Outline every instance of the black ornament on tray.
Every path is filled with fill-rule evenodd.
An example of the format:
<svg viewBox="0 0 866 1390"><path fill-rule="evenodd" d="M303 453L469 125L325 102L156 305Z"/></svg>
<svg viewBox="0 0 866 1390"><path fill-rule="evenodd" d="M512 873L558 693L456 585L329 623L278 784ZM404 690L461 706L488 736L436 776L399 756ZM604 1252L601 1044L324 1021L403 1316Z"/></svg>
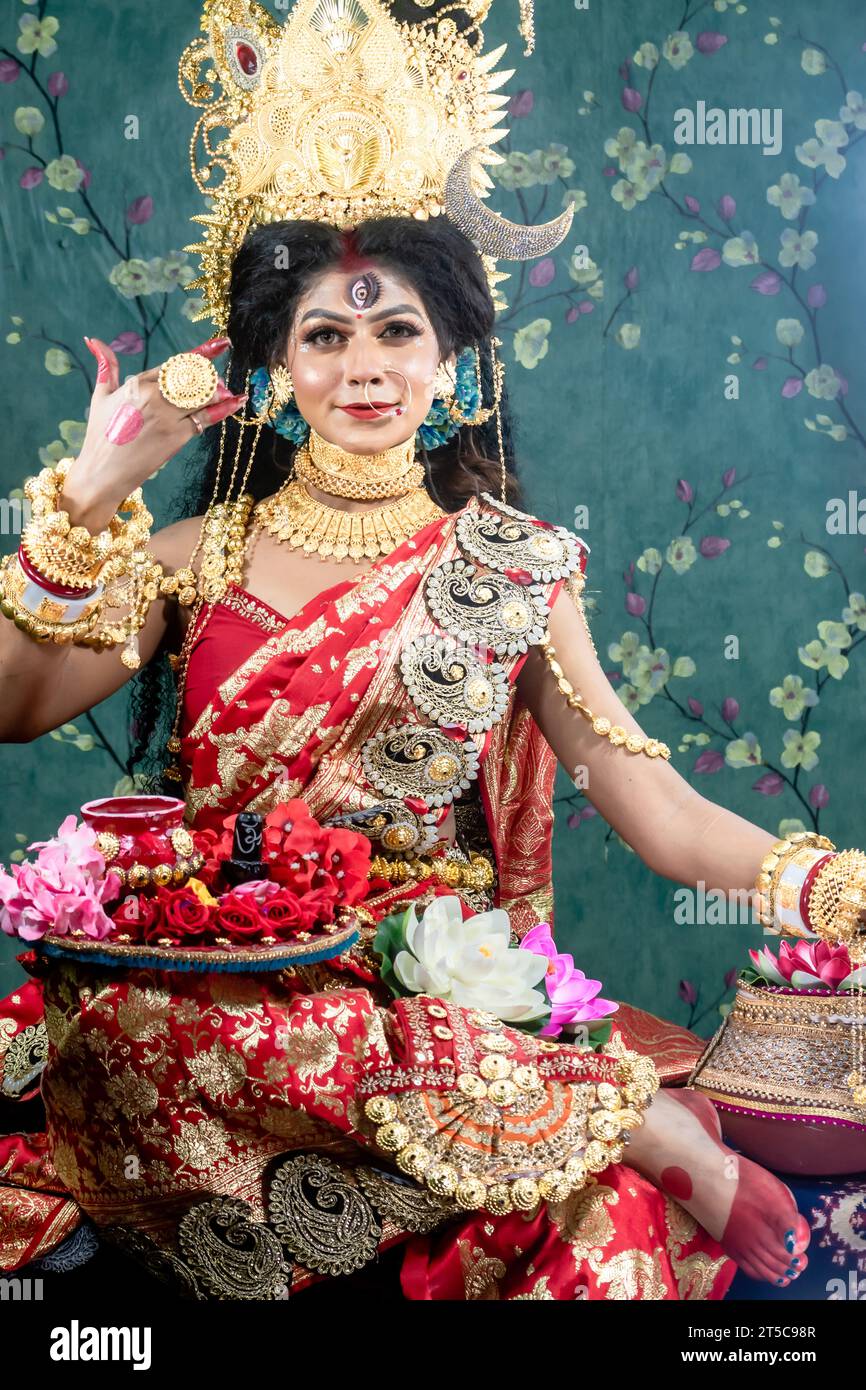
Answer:
<svg viewBox="0 0 866 1390"><path fill-rule="evenodd" d="M232 856L221 864L221 870L224 878L233 887L243 882L269 877L269 866L262 861L263 816L253 812L239 812L236 818L233 837Z"/></svg>

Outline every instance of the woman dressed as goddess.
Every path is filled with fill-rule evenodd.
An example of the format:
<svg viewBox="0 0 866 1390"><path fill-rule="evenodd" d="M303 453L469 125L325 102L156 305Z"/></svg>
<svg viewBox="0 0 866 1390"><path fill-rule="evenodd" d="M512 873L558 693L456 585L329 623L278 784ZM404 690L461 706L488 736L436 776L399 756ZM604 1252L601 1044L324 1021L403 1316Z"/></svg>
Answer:
<svg viewBox="0 0 866 1390"><path fill-rule="evenodd" d="M225 818L242 811L351 826L372 839L376 870L358 942L340 956L278 972L226 973L72 961L39 965L50 1051L42 1083L48 1133L0 1150L0 1195L58 1192L143 1263L198 1297L272 1297L283 1285L258 1257L220 1282L212 1257L196 1284L196 1258L220 1221L243 1221L254 1254L278 1232L294 1251L293 1296L323 1280L334 1287L393 1246L400 1251L400 1288L406 1298L723 1298L738 1267L753 1279L786 1286L805 1270L809 1230L784 1182L725 1145L713 1103L632 1050L625 1022L600 1053L530 1035L450 999L446 976L419 976L417 992L394 1003L372 946L378 920L412 902L418 919L447 893L465 913L505 912L515 941L551 916L552 785L556 766L586 768L589 800L653 871L678 883L728 891L751 888L776 837L697 793L623 705L601 669L580 601L589 550L578 537L520 510L507 399L493 341L496 307L487 261L462 223L458 189L440 216L420 218L393 206L343 226L310 212L315 179L308 170L299 216L249 220L221 279L214 250L205 253L208 302L221 335L121 384L115 353L97 337L87 340L99 363L84 447L64 468L58 506L93 537L105 532L124 498L198 435L205 459L184 516L147 540L165 576L137 634L137 752L160 756L157 733L173 721L164 789L184 797L189 830L221 834ZM111 650L33 637L10 621L0 629L0 737L28 743L110 696L133 675ZM239 11L249 20L243 64L248 94L254 59L289 82L283 51L307 57L328 37L301 0L282 30L250 6L206 5L210 47L238 42ZM474 1167L458 1203L393 1155L434 1132ZM417 1093L380 1107L374 1134L364 1108L371 1074L386 1071L399 1091L401 1069ZM184 399L181 367L194 378L227 355L201 404ZM341 1254L324 1251L327 1210L342 1211ZM358 7L393 40L387 5ZM488 1169L510 1165L493 1202ZM195 1239L189 1221L216 1201ZM630 1116L605 1130L598 1111ZM540 1153L557 1173L537 1182ZM166 657L178 690L166 699Z"/></svg>

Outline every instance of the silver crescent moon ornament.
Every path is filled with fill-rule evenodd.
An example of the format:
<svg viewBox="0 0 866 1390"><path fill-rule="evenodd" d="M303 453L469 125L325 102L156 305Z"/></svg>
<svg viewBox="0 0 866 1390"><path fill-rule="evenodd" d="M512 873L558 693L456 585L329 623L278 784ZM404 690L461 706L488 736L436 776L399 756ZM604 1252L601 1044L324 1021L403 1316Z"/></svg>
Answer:
<svg viewBox="0 0 866 1390"><path fill-rule="evenodd" d="M472 239L480 251L499 259L525 261L551 253L565 239L571 226L574 212L574 201L556 218L537 226L530 226L509 221L487 207L473 188L471 178L473 155L482 145L465 150L452 165L446 180L444 201L446 214Z"/></svg>

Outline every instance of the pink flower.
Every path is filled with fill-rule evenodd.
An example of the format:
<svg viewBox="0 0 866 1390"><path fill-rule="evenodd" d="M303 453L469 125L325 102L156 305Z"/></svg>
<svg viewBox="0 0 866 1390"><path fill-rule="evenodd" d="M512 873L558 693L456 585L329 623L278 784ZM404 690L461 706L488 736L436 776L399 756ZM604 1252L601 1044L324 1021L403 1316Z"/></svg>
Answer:
<svg viewBox="0 0 866 1390"><path fill-rule="evenodd" d="M528 931L521 941L520 948L548 958L548 964L545 983L552 1008L550 1018L539 1036L557 1036L565 1023L586 1022L607 1017L618 1008L616 1002L596 997L602 986L600 981L588 979L583 972L575 967L572 955L557 952L549 923L540 923Z"/></svg>
<svg viewBox="0 0 866 1390"><path fill-rule="evenodd" d="M85 823L76 828L76 816L70 813L62 822L55 837L43 842L34 842L27 846L28 850L40 850L37 861L41 870L74 876L78 873L101 877L105 869L105 858L96 847L97 832Z"/></svg>
<svg viewBox="0 0 866 1390"><path fill-rule="evenodd" d="M763 978L774 984L791 986L795 989L810 989L823 985L834 991L853 987L863 970L853 971L847 947L841 944L833 946L822 940L810 941L798 940L793 949L787 941L781 941L778 958L765 946L759 951L750 950L749 954L755 969Z"/></svg>
<svg viewBox="0 0 866 1390"><path fill-rule="evenodd" d="M76 816L70 815L62 823L55 838L42 842L34 842L27 848L39 850L36 861L13 865L11 875L0 868L0 930L28 941L37 940L50 932L60 935L80 933L100 940L113 931L113 924L101 905L120 896L121 880L115 870L105 874L105 857L95 848L96 832L86 824L76 829Z"/></svg>
<svg viewBox="0 0 866 1390"><path fill-rule="evenodd" d="M272 880L266 879L254 879L237 885L233 890L234 895L242 899L250 897L258 906L282 891L282 885Z"/></svg>

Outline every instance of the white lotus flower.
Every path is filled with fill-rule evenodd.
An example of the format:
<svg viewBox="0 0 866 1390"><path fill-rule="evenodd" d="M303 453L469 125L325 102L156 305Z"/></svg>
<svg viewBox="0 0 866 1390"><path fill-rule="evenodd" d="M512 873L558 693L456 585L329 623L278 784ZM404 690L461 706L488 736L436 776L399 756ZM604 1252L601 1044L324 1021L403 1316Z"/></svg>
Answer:
<svg viewBox="0 0 866 1390"><path fill-rule="evenodd" d="M545 957L510 947L510 925L507 913L499 908L463 919L458 897L438 897L427 907L419 923L413 907L409 911L406 929L407 950L399 951L394 961L394 973L407 991L434 995L460 1006L488 1011L504 1021L525 1022L543 1015L550 1005L545 993L533 987L544 978L548 964Z"/></svg>

